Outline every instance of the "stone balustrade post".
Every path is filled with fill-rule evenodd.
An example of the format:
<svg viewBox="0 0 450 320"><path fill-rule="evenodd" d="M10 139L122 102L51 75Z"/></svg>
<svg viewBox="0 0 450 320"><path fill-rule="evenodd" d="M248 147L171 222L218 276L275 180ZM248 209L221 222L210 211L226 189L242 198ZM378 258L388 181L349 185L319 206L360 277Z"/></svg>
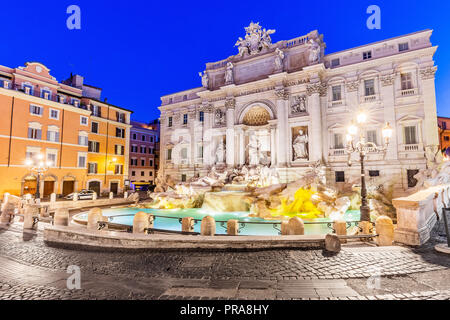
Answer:
<svg viewBox="0 0 450 320"><path fill-rule="evenodd" d="M96 192L94 192L93 195L93 200L97 200L97 196L98 197Z"/></svg>
<svg viewBox="0 0 450 320"><path fill-rule="evenodd" d="M333 222L333 228L335 232L336 235L341 236L346 236L347 234L347 225L346 221L342 220L337 220ZM345 239L341 239L341 243L346 243L346 241Z"/></svg>
<svg viewBox="0 0 450 320"><path fill-rule="evenodd" d="M78 193L74 193L73 197L73 201L78 201Z"/></svg>
<svg viewBox="0 0 450 320"><path fill-rule="evenodd" d="M194 230L194 223L195 221L193 217L183 217L182 220L182 232L193 232Z"/></svg>
<svg viewBox="0 0 450 320"><path fill-rule="evenodd" d="M50 198L50 202L52 203L56 202L56 193L51 193Z"/></svg>
<svg viewBox="0 0 450 320"><path fill-rule="evenodd" d="M380 246L392 246L394 239L394 227L392 219L386 216L381 216L379 217L378 217L375 223L376 232L378 235L377 240L377 244Z"/></svg>
<svg viewBox="0 0 450 320"><path fill-rule="evenodd" d="M294 218L290 218L288 223L289 235L304 235L304 223L302 219L298 217L292 217Z"/></svg>
<svg viewBox="0 0 450 320"><path fill-rule="evenodd" d="M231 219L227 221L227 234L232 236L236 236L239 235L239 224L238 220L232 219Z"/></svg>
<svg viewBox="0 0 450 320"><path fill-rule="evenodd" d="M4 224L8 224L13 222L13 218L15 211L15 207L13 203L12 203L7 202L2 204L0 219L0 223Z"/></svg>
<svg viewBox="0 0 450 320"><path fill-rule="evenodd" d="M124 199L127 199L128 197L128 193L126 190L124 193Z"/></svg>
<svg viewBox="0 0 450 320"><path fill-rule="evenodd" d="M89 230L98 230L98 222L103 220L102 210L101 209L96 207L89 210L88 216L87 229Z"/></svg>
<svg viewBox="0 0 450 320"><path fill-rule="evenodd" d="M28 205L25 207L24 214L23 229L35 229L37 228L37 224L38 223L34 224L34 218L38 217L39 213L38 208L32 205Z"/></svg>
<svg viewBox="0 0 450 320"><path fill-rule="evenodd" d="M136 233L141 234L146 232L146 229L150 228L150 221L149 216L146 212L140 211L135 214L133 221L133 233Z"/></svg>
<svg viewBox="0 0 450 320"><path fill-rule="evenodd" d="M69 224L69 210L66 208L57 208L54 214L53 221L53 222L55 226L68 226Z"/></svg>
<svg viewBox="0 0 450 320"><path fill-rule="evenodd" d="M214 218L210 216L207 216L203 218L201 222L201 235L204 236L213 236L215 235L216 227L215 220Z"/></svg>
<svg viewBox="0 0 450 320"><path fill-rule="evenodd" d="M109 194L109 198L111 201L114 197L114 196L113 192L110 192Z"/></svg>
<svg viewBox="0 0 450 320"><path fill-rule="evenodd" d="M288 221L284 220L281 223L281 235L289 235L289 226Z"/></svg>

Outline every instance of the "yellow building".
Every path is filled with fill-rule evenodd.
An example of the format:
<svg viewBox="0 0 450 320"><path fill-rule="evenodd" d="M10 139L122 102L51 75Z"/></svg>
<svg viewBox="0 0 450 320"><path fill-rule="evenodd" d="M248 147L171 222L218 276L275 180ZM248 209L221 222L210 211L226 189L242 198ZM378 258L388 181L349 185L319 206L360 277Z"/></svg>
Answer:
<svg viewBox="0 0 450 320"><path fill-rule="evenodd" d="M83 85L83 76L73 76L64 82L59 82L51 76L47 67L37 62L26 63L25 67L11 68L0 66L0 142L0 198L6 192L16 195L32 194L36 193L37 181L36 176L26 164L26 160L34 158L39 154L51 165L41 178L40 194L45 197L53 193L64 195L86 188L96 188L94 181L99 181L100 192L122 192L125 178L128 174L128 155L129 119L131 111L110 105L99 101L101 89ZM99 153L91 154L89 140L101 140ZM90 115L97 105L106 108L99 116ZM88 173L90 163L97 163L98 169L96 174ZM115 154L115 145L123 145L124 155ZM116 128L123 130L123 139L115 136ZM92 133L93 122L99 123L98 133ZM113 118L117 111L120 115L120 119ZM105 163L109 164L105 171ZM124 168L121 172L120 165ZM119 168L117 173L114 168Z"/></svg>

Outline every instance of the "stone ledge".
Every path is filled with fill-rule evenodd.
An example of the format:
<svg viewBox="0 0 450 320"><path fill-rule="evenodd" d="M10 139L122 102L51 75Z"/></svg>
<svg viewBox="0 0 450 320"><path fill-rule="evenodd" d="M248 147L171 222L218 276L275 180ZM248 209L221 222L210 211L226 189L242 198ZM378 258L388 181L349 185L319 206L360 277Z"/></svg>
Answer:
<svg viewBox="0 0 450 320"><path fill-rule="evenodd" d="M288 248L292 249L297 248L324 248L325 235L297 236L206 236L174 235L154 234L150 235L142 234L133 234L121 232L107 231L93 231L82 228L55 226L47 226L44 230L44 241L50 245L59 245L92 248L98 247L103 248L132 249L218 249L222 250L253 249L257 250L261 249Z"/></svg>

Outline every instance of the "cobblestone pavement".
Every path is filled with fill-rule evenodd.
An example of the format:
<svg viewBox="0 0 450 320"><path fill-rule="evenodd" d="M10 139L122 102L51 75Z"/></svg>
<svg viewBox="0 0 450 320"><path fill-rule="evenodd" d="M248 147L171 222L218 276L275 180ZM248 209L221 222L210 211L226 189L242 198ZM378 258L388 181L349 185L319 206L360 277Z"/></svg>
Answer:
<svg viewBox="0 0 450 320"><path fill-rule="evenodd" d="M450 257L433 251L432 244L443 239L434 238L429 244L418 249L402 247L376 247L366 244L346 245L338 255L328 255L320 250L279 250L226 252L222 251L141 251L129 252L96 250L86 251L45 246L41 232L23 233L18 223L6 230L0 228L0 299L220 299L450 299ZM81 290L67 290L66 281L69 275L66 271L69 265L79 266L81 270ZM373 290L370 283L379 284Z"/></svg>

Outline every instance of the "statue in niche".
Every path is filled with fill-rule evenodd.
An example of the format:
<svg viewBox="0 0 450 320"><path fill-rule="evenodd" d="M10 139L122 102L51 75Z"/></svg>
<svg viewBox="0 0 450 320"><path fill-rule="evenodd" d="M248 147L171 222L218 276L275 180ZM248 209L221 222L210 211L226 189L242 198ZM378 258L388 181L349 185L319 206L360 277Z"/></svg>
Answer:
<svg viewBox="0 0 450 320"><path fill-rule="evenodd" d="M278 71L283 71L283 60L285 56L283 52L283 51L278 48L275 51L276 54L274 62L275 70Z"/></svg>
<svg viewBox="0 0 450 320"><path fill-rule="evenodd" d="M306 96L302 95L304 96L298 96L294 97L294 100L291 106L291 113L295 114L298 113L304 113L307 111L306 108Z"/></svg>
<svg viewBox="0 0 450 320"><path fill-rule="evenodd" d="M224 112L220 109L216 109L215 114L215 124L217 125L221 125L225 124L225 112Z"/></svg>
<svg viewBox="0 0 450 320"><path fill-rule="evenodd" d="M309 158L308 154L308 150L307 146L308 142L308 136L302 129L299 130L299 135L297 136L293 142L294 156L294 161L297 160L307 159Z"/></svg>
<svg viewBox="0 0 450 320"><path fill-rule="evenodd" d="M250 138L249 144L247 145L248 151L248 164L251 166L255 166L259 165L264 158L264 157L261 151L261 145L258 139L257 139L256 135L252 135Z"/></svg>
<svg viewBox="0 0 450 320"><path fill-rule="evenodd" d="M220 164L225 162L225 159L226 149L224 144L221 140L216 149L216 153L215 154L216 156L215 163Z"/></svg>
<svg viewBox="0 0 450 320"><path fill-rule="evenodd" d="M228 84L232 84L233 82L233 66L232 62L228 62L226 67L225 78L225 83Z"/></svg>
<svg viewBox="0 0 450 320"><path fill-rule="evenodd" d="M202 73L203 72L199 72L199 76L201 77L202 86L205 88L208 88L208 85L209 81L208 76L206 72L206 70Z"/></svg>
<svg viewBox="0 0 450 320"><path fill-rule="evenodd" d="M320 58L321 48L317 40L311 39L308 44L309 44L309 62L312 64L320 62Z"/></svg>

